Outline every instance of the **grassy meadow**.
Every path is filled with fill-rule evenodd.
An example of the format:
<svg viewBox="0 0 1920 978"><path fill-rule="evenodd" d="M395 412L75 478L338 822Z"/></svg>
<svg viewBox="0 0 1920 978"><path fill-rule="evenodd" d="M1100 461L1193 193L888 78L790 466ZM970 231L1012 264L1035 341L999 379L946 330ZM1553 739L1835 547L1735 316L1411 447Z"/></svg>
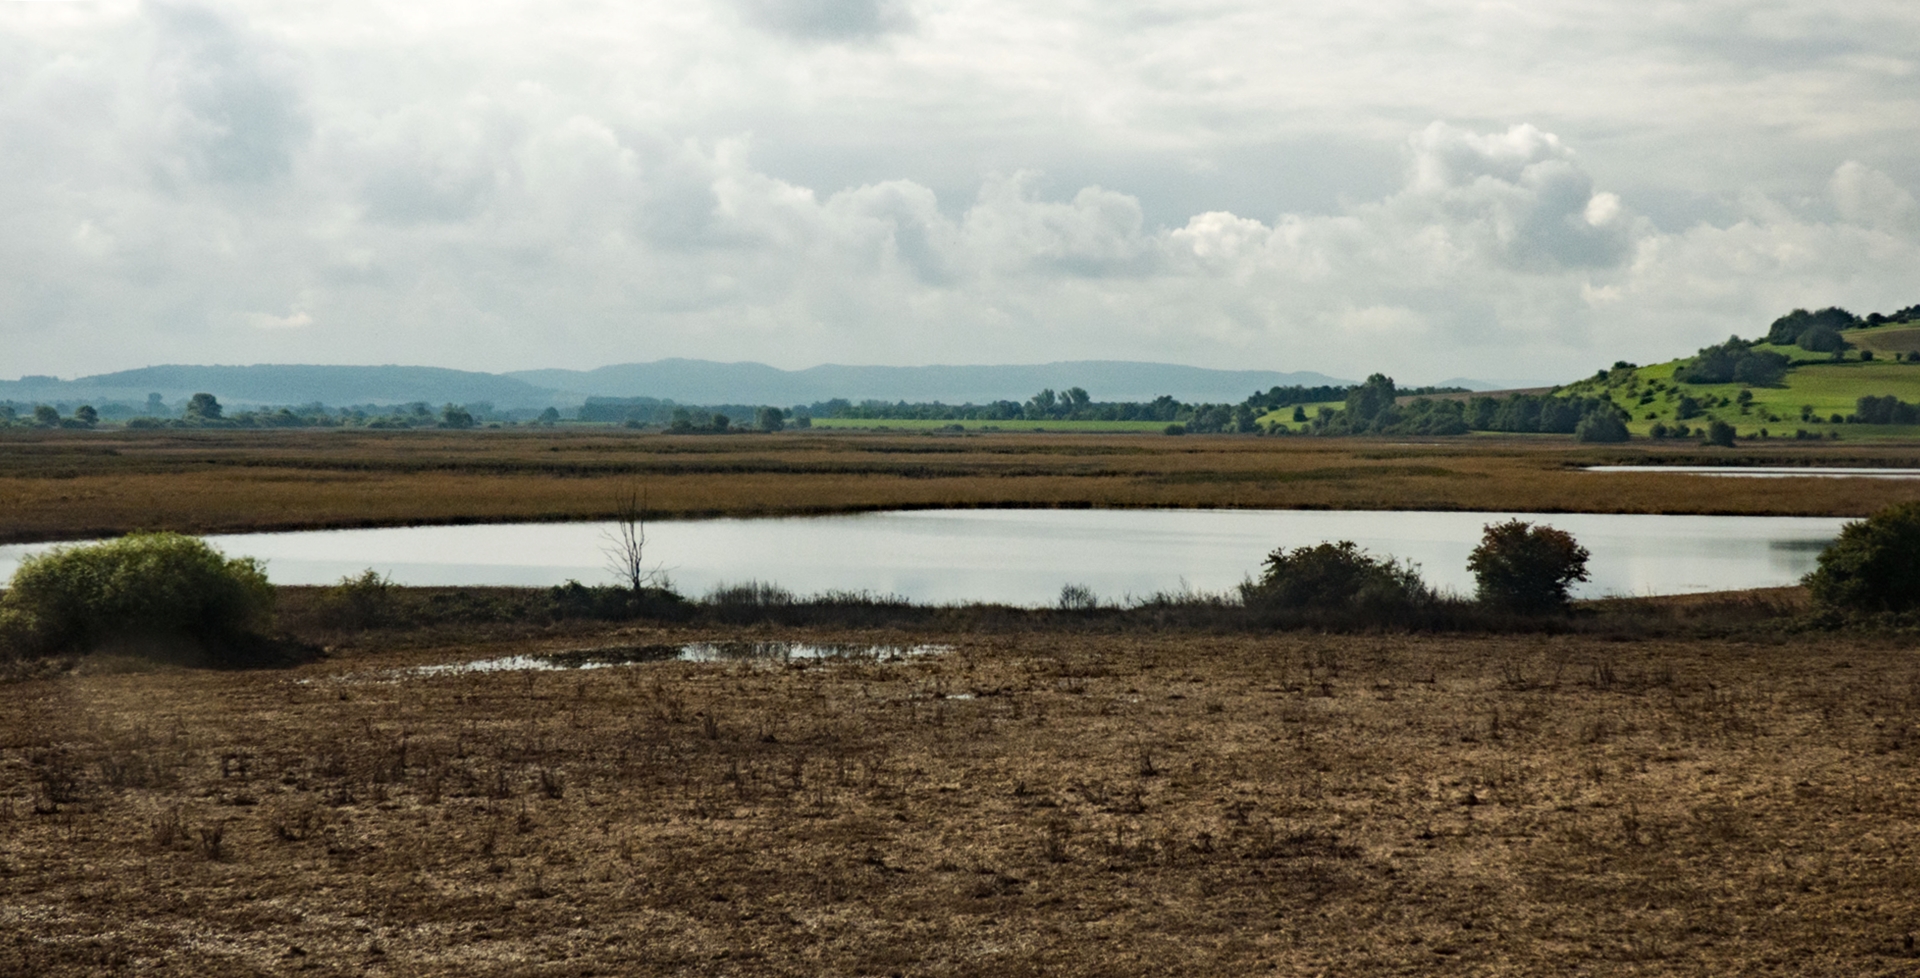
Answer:
<svg viewBox="0 0 1920 978"><path fill-rule="evenodd" d="M606 428L480 431L8 431L0 435L0 543L80 539L144 529L195 533L415 524L609 518L628 489L643 489L654 518L799 514L896 508L1040 506L1420 509L1863 515L1894 501L1920 498L1920 483L1865 480L1723 480L1664 473L1600 474L1580 471L1589 464L1660 463L1904 466L1920 464L1920 449L1910 444L1758 442L1725 451L1686 442L1583 446L1561 436L1483 436L1426 440L1322 439L1298 437L836 432L682 436Z"/></svg>

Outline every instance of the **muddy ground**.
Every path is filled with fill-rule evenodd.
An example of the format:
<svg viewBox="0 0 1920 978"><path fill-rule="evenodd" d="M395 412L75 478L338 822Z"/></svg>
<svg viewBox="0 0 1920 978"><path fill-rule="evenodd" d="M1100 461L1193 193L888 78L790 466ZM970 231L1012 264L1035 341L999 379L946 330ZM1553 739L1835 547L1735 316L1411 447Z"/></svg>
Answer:
<svg viewBox="0 0 1920 978"><path fill-rule="evenodd" d="M1093 975L1693 973L1910 974L1917 965L1920 663L1904 641L1819 637L1614 641L1590 637L1475 637L845 633L618 627L496 642L363 638L298 669L223 672L90 660L77 673L0 687L0 974L747 975ZM895 659L651 662L586 669L414 672L419 667L568 649L660 647L707 640L952 647Z"/></svg>

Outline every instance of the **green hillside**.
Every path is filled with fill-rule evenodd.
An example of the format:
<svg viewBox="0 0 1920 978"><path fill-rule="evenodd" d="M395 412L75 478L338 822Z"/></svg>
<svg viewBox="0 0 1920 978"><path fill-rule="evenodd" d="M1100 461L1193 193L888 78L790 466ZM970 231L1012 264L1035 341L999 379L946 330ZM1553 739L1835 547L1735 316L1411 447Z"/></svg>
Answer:
<svg viewBox="0 0 1920 978"><path fill-rule="evenodd" d="M1621 365L1560 389L1567 396L1606 396L1630 414L1629 428L1635 436L1646 436L1659 424L1670 430L1681 424L1696 430L1717 419L1732 424L1743 438L1765 431L1771 437L1793 437L1802 430L1810 436L1857 438L1920 436L1920 425L1848 423L1862 397L1894 397L1906 403L1920 402L1920 323L1902 322L1845 330L1839 335L1851 349L1820 353L1797 346L1761 342L1750 345L1752 354L1779 354L1788 360L1784 375L1769 383L1697 383L1676 379L1676 374L1701 358L1690 358L1642 367ZM1682 412L1682 397L1696 401L1698 413Z"/></svg>

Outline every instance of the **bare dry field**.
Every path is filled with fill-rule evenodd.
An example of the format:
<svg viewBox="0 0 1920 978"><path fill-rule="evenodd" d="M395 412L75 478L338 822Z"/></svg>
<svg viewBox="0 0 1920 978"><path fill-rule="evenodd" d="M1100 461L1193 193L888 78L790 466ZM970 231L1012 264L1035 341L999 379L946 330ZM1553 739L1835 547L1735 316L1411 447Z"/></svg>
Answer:
<svg viewBox="0 0 1920 978"><path fill-rule="evenodd" d="M1639 442L1617 447L1582 446L1562 437L1457 438L1426 442L1227 436L789 432L772 435L675 436L609 429L461 431L0 431L0 543L77 539L148 529L204 532L608 517L628 488L643 488L656 517L795 514L895 508L1025 506L1323 508L1864 515L1891 502L1920 498L1920 482L1804 479L1728 480L1665 474L1598 474L1579 471L1587 464L1651 463L1920 466L1920 446L1765 441L1728 450Z"/></svg>
<svg viewBox="0 0 1920 978"><path fill-rule="evenodd" d="M365 638L298 669L222 672L91 662L74 674L7 685L0 721L0 974L740 975L1913 974L1920 905L1915 757L1920 756L1920 666L1907 642L1850 638L1608 641L1576 637L1120 635L666 630L576 629L508 642ZM951 651L902 661L655 663L575 671L409 674L412 668L543 650L735 639L951 644Z"/></svg>

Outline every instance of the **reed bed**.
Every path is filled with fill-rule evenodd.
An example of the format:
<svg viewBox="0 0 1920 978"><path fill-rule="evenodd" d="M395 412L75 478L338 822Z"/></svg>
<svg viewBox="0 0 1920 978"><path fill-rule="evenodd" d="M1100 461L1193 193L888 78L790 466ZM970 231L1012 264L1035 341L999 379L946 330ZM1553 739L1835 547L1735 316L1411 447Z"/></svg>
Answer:
<svg viewBox="0 0 1920 978"><path fill-rule="evenodd" d="M1911 974L1920 902L1912 792L1920 746L1920 668L1904 644L1843 634L1809 647L1780 640L1603 641L1576 636L914 634L952 650L902 661L657 663L590 670L412 673L423 666L601 645L740 640L902 644L902 632L628 627L438 645L391 636L291 670L211 673L96 661L75 675L10 684L0 722L0 974L168 974L1085 975L1698 973Z"/></svg>
<svg viewBox="0 0 1920 978"><path fill-rule="evenodd" d="M1600 474L1578 471L1586 464L1685 462L1920 466L1920 448L1847 444L1759 443L1728 452L1653 443L1601 449L1551 437L1467 438L1415 443L1338 439L1118 435L781 433L776 435L676 436L602 429L529 431L9 432L0 435L0 543L76 539L153 528L198 533L436 523L579 520L611 517L627 491L643 486L654 518L796 514L932 507L1240 507L1863 515L1889 503L1920 498L1920 483L1873 480L1730 480L1668 474Z"/></svg>

